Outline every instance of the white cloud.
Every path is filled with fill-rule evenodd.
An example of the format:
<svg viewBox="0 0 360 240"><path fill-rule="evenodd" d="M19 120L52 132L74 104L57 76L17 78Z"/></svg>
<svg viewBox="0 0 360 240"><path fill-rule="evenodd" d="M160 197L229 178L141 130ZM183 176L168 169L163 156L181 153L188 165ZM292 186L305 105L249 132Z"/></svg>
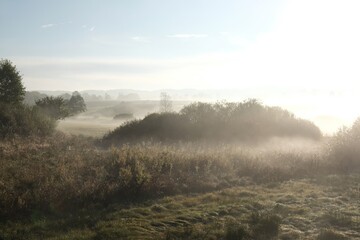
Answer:
<svg viewBox="0 0 360 240"><path fill-rule="evenodd" d="M95 30L95 26L94 26L90 28L89 31L91 32Z"/></svg>
<svg viewBox="0 0 360 240"><path fill-rule="evenodd" d="M49 23L51 24L45 24L40 27L42 28L50 28L56 26L56 24L55 24Z"/></svg>
<svg viewBox="0 0 360 240"><path fill-rule="evenodd" d="M61 25L70 24L72 24L72 21L68 21L66 22L56 23L52 23L41 25L41 28L49 28Z"/></svg>
<svg viewBox="0 0 360 240"><path fill-rule="evenodd" d="M145 43L146 43L150 42L148 38L146 37L139 36L138 36L131 37L132 40L136 42Z"/></svg>
<svg viewBox="0 0 360 240"><path fill-rule="evenodd" d="M204 38L209 36L206 34L174 34L172 35L167 35L167 37L172 38L185 38L183 39L192 38Z"/></svg>

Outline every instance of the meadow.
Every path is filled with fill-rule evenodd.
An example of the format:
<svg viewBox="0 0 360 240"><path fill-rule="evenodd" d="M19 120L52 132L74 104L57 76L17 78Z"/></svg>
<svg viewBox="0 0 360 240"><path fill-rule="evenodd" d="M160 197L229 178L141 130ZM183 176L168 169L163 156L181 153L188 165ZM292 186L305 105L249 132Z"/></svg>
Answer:
<svg viewBox="0 0 360 240"><path fill-rule="evenodd" d="M208 139L219 131L214 128L205 135L191 135L192 139L175 141L174 135L167 135L167 128L162 128L161 138L148 138L150 135L141 135L136 142L114 141L117 137L124 139L146 127L147 134L152 134L152 127L159 130L152 117L126 122L101 139L82 135L72 135L58 131L48 136L13 137L0 140L0 239L220 239L360 239L360 175L359 120L350 128L341 130L335 136L318 138L317 131L312 125L281 110L266 107L255 102L250 109L250 113L270 119L275 116L276 121L271 126L261 120L251 121L260 129L256 141L224 141L223 137ZM249 105L245 102L238 104L192 105L190 113L198 113L197 107L216 110L203 118L205 124L210 124L228 110L237 114L244 113L235 110ZM273 128L279 124L306 129L301 131L285 129L279 136L269 136L269 127ZM178 115L163 113L154 116L163 126L169 123L165 119L184 118L188 112ZM192 122L188 122L190 130L196 129Z"/></svg>

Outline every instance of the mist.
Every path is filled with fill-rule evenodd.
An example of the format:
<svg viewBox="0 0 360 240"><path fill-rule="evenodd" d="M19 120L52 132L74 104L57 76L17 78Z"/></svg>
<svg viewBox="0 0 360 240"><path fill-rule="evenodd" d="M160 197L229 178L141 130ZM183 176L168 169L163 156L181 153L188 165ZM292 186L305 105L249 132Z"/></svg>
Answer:
<svg viewBox="0 0 360 240"><path fill-rule="evenodd" d="M279 106L292 112L298 117L307 119L315 123L325 135L329 135L335 134L341 127L349 127L357 118L360 114L357 110L345 107L349 102L354 101L358 98L355 91L331 91L324 89L318 89L276 88L249 88L240 90L235 89L231 90L222 89L216 90L186 89L182 90L172 89L147 91L143 90L86 90L81 92L89 103L89 108L87 112L75 117L60 122L60 129L66 130L62 126L68 126L71 121L77 124L86 123L88 119L92 125L96 123L95 118L99 118L98 127L102 129L99 133L103 133L108 130L113 130L120 122L112 119L118 113L125 112L133 113L135 118L143 118L149 113L155 112L159 110L160 92L167 92L171 98L174 105L174 110L177 111L187 104L198 101L209 102L214 103L218 101L241 101L250 98L255 98L267 105L274 106ZM105 110L100 110L93 107L91 102L95 99L85 97L89 95L101 96L104 101L100 102ZM71 93L71 91L40 91L42 93L57 96L66 93ZM105 94L109 96L111 100L105 101Z"/></svg>
<svg viewBox="0 0 360 240"><path fill-rule="evenodd" d="M360 239L360 107L360 70L360 2L356 0L277 0L265 1L243 0L197 0L189 1L143 0L121 1L76 0L48 1L44 0L22 1L0 1L0 240L79 240L123 239L210 240L299 240L303 239L330 240Z"/></svg>

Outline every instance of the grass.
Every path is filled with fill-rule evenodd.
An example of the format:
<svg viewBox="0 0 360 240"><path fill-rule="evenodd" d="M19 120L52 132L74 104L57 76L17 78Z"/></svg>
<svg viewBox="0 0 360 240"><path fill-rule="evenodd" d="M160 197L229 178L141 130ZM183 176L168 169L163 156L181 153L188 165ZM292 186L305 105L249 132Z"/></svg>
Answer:
<svg viewBox="0 0 360 240"><path fill-rule="evenodd" d="M252 150L233 146L217 146L205 144L186 144L164 145L156 143L145 143L132 146L126 145L120 148L104 149L97 149L93 144L91 139L83 137L68 137L62 134L58 134L45 140L40 138L26 139L17 139L0 144L1 165L0 172L0 204L5 207L0 210L0 215L15 215L35 209L58 211L69 210L95 202L109 202L115 199L132 200L182 193L201 192L206 192L242 184L244 177L256 182L277 182L317 174L319 170L318 163L313 160L314 154L280 153L264 151Z"/></svg>
<svg viewBox="0 0 360 240"><path fill-rule="evenodd" d="M234 143L225 145L206 142L165 144L157 143L142 143L107 149L97 148L93 138L70 136L59 133L47 138L15 138L0 142L0 239L206 239L359 239L360 225L359 199L360 195L360 177L356 162L352 162L352 171L343 171L337 168L342 159L336 163L319 141L313 148L303 143L304 148L290 147L289 140L276 140L265 145L251 147Z"/></svg>
<svg viewBox="0 0 360 240"><path fill-rule="evenodd" d="M208 193L175 195L147 201L141 203L115 204L84 210L79 210L76 214L54 215L35 215L30 220L16 221L10 221L2 224L0 234L3 239L22 239L23 235L28 239L270 239L270 235L274 239L355 239L360 238L360 210L358 206L358 200L354 198L340 199L338 195L347 196L352 196L351 189L356 185L356 181L360 180L360 176L349 176L355 181L347 182L342 191L333 188L330 184L326 184L322 180L306 179L278 183L276 187L269 187L267 183L233 187ZM345 215L351 213L347 220L346 224L339 225L335 222L324 221L330 211L335 211ZM350 178L341 175L340 179ZM241 234L242 238L233 238ZM324 238L331 235L333 238ZM244 238L248 236L253 238Z"/></svg>
<svg viewBox="0 0 360 240"><path fill-rule="evenodd" d="M58 121L57 129L65 133L77 135L81 135L95 137L101 137L105 134L119 126L119 125L125 121L119 120L115 120L111 118L99 117L89 117L83 116L85 117L76 117Z"/></svg>

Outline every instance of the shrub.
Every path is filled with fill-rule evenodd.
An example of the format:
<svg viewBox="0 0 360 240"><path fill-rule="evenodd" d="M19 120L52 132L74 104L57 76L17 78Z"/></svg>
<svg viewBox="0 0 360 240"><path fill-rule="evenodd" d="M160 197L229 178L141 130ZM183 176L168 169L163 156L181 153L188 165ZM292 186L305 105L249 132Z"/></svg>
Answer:
<svg viewBox="0 0 360 240"><path fill-rule="evenodd" d="M213 104L207 103L194 103L184 107L179 113L168 112L160 113L154 113L147 116L142 120L135 120L125 123L105 136L102 142L107 145L146 140L171 141L193 141L197 140L226 141L232 141L232 140L249 142L263 141L275 136L286 137L301 137L313 139L317 139L321 138L321 131L312 123L305 120L295 118L294 115L282 109L275 107L267 107L255 100L249 100L239 103L225 103L227 102Z"/></svg>
<svg viewBox="0 0 360 240"><path fill-rule="evenodd" d="M70 112L67 106L67 101L60 97L47 96L43 98L36 101L36 105L38 109L42 111L42 113L54 119L55 120L63 119L70 116Z"/></svg>
<svg viewBox="0 0 360 240"><path fill-rule="evenodd" d="M351 128L346 128L340 129L336 135L332 139L329 145L328 157L329 161L333 170L342 172L347 173L353 171L360 171L360 118L354 122Z"/></svg>
<svg viewBox="0 0 360 240"><path fill-rule="evenodd" d="M0 137L4 138L7 137L11 137L15 135L22 136L28 136L35 135L44 136L48 135L53 132L55 126L55 122L51 119L45 116L41 113L36 108L32 107L19 105L15 106L7 104L0 104Z"/></svg>
<svg viewBox="0 0 360 240"><path fill-rule="evenodd" d="M135 116L131 113L118 113L120 114L116 114L113 118L113 119L118 120L129 119L133 119L134 117Z"/></svg>
<svg viewBox="0 0 360 240"><path fill-rule="evenodd" d="M78 92L74 92L70 99L69 100L65 99L61 96L55 97L51 96L47 96L36 101L35 103L38 108L45 114L50 117L56 120L63 119L77 114L86 111L86 105L83 98L81 96Z"/></svg>
<svg viewBox="0 0 360 240"><path fill-rule="evenodd" d="M189 131L187 123L185 118L179 114L173 113L154 113L148 115L142 120L133 120L125 123L108 134L103 137L102 143L106 145L118 144L124 143L146 141L152 140L167 141L184 139L189 139L188 135Z"/></svg>

